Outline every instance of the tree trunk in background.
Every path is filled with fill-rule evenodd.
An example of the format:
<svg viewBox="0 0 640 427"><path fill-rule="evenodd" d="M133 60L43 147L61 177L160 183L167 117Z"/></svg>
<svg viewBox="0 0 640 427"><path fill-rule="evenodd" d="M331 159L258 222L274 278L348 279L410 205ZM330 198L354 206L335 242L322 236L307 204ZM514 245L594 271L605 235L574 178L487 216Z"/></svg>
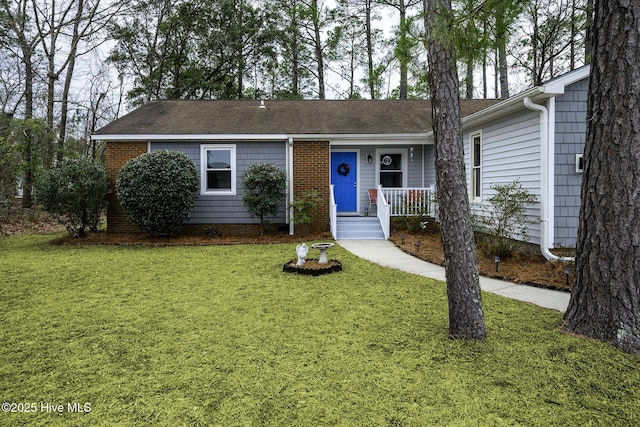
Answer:
<svg viewBox="0 0 640 427"><path fill-rule="evenodd" d="M365 0L365 19L366 33L368 77L367 81L370 95L370 99L376 99L375 84L375 76L373 58L373 41L371 20L372 18L372 0Z"/></svg>
<svg viewBox="0 0 640 427"><path fill-rule="evenodd" d="M508 25L505 21L505 11L501 6L496 13L496 42L498 54L499 82L500 80L500 97L505 99L509 98L508 68L507 53L506 47L508 42L508 35L507 33Z"/></svg>
<svg viewBox="0 0 640 427"><path fill-rule="evenodd" d="M407 38L408 36L408 26L406 16L406 10L407 8L404 0L399 0L399 6L400 20L399 29L400 33L396 49L396 56L399 58L400 66L399 99L408 99L408 71L409 51Z"/></svg>
<svg viewBox="0 0 640 427"><path fill-rule="evenodd" d="M625 2L614 1L596 1L593 31L593 52L589 90L587 135L584 155L585 163L582 186L582 206L580 214L576 258L576 279L565 319L564 330L610 343L630 353L640 354L640 99L640 5L639 1Z"/></svg>
<svg viewBox="0 0 640 427"><path fill-rule="evenodd" d="M593 23L593 0L587 0L586 5L586 11L585 34L585 63L590 63L591 61L593 41L592 29Z"/></svg>
<svg viewBox="0 0 640 427"><path fill-rule="evenodd" d="M311 6L314 40L314 55L317 67L318 91L318 95L321 100L326 99L325 90L324 63L324 54L322 48L322 44L320 22L320 12L317 0L312 0Z"/></svg>
<svg viewBox="0 0 640 427"><path fill-rule="evenodd" d="M436 180L445 259L445 271L447 287L449 311L449 338L454 339L484 339L486 335L475 254L475 245L471 222L464 162L463 137L461 120L458 77L456 69L455 51L448 36L434 33L433 28L450 28L441 24L441 20L446 19L451 11L450 0L424 0L425 20L428 48L429 75L432 98L432 110L436 155Z"/></svg>

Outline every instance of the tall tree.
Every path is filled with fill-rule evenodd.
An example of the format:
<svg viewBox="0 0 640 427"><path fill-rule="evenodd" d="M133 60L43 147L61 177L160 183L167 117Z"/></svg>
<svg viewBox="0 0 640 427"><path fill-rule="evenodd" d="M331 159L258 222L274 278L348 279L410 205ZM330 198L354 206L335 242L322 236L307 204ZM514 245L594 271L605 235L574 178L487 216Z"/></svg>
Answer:
<svg viewBox="0 0 640 427"><path fill-rule="evenodd" d="M56 150L58 162L62 159L67 132L67 126L71 86L75 75L77 58L95 49L96 44L87 42L92 39L108 25L111 20L124 6L124 1L112 1L107 5L99 0L49 0L49 2L32 0L33 14L33 19L39 35L40 45L45 55L47 63L47 109L46 118L48 126L57 134L57 146L48 148L52 153ZM64 72L63 87L61 92L57 92L59 79ZM60 109L56 111L56 103L60 103Z"/></svg>
<svg viewBox="0 0 640 427"><path fill-rule="evenodd" d="M20 59L23 65L24 75L24 117L27 122L33 118L34 108L34 80L36 76L36 68L34 63L36 59L37 49L41 36L38 32L33 30L29 10L30 4L29 0L20 0L16 1L0 0L0 4L10 26L10 33L18 48L15 53ZM33 163L36 157L34 153L36 143L32 134L33 129L28 126L24 128L24 138L22 152L22 160L26 165L23 177L23 192L22 205L29 209L32 205L32 187L34 177L33 173L35 169Z"/></svg>
<svg viewBox="0 0 640 427"><path fill-rule="evenodd" d="M399 99L407 99L409 90L409 65L412 58L412 50L419 42L412 36L411 31L412 25L416 17L410 14L411 10L420 4L420 0L378 0L379 3L396 9L399 15L399 22L395 37L395 43L394 56L398 61L400 78L399 91L398 95Z"/></svg>
<svg viewBox="0 0 640 427"><path fill-rule="evenodd" d="M326 99L326 80L325 76L326 66L326 62L334 57L336 48L342 35L342 28L339 24L339 20L342 16L337 8L328 7L325 0L301 0L303 7L304 5L301 23L302 29L302 40L306 45L309 50L313 52L314 68L309 70L315 77L317 81L317 96L321 99Z"/></svg>
<svg viewBox="0 0 640 427"><path fill-rule="evenodd" d="M454 41L450 34L452 19L451 4L449 0L424 0L425 24L428 48L429 74L431 91L433 126L436 156L436 181L445 257L445 271L449 309L449 337L453 339L484 339L486 335L475 254L475 245L471 222L469 200L467 192L459 93L459 85L456 63Z"/></svg>
<svg viewBox="0 0 640 427"><path fill-rule="evenodd" d="M174 10L174 1L170 0L153 1L143 0L137 0L131 4L131 13L112 25L110 30L112 38L117 42L112 51L109 60L118 66L120 74L130 76L133 80L133 87L127 95L133 105L140 105L161 97L161 86L160 77L166 64L166 58L163 54L165 40L162 33L164 26Z"/></svg>
<svg viewBox="0 0 640 427"><path fill-rule="evenodd" d="M465 97L470 99L474 97L474 75L475 67L485 53L488 39L484 31L486 27L485 23L487 18L481 9L478 9L476 0L464 0L459 3L459 15L458 22L453 29L456 33L455 38L457 50L457 56L464 65L465 69Z"/></svg>
<svg viewBox="0 0 640 427"><path fill-rule="evenodd" d="M368 90L370 99L375 99L379 97L379 93L381 69L376 63L375 59L377 48L379 44L381 31L373 27L373 22L381 19L376 13L377 3L373 0L349 0L347 6L351 11L349 15L356 17L363 27L364 42L366 46L366 74L364 80Z"/></svg>
<svg viewBox="0 0 640 427"><path fill-rule="evenodd" d="M525 17L530 22L522 26L524 34L520 44L527 54L516 56L522 69L526 71L530 78L533 85L540 85L546 80L569 70L570 63L568 59L570 54L570 47L575 43L572 37L572 29L574 21L579 20L579 26L573 33L581 33L584 27L584 9L572 8L572 0L562 0L558 2L550 2L542 0L530 0L525 9ZM578 13L572 15L574 10Z"/></svg>
<svg viewBox="0 0 640 427"><path fill-rule="evenodd" d="M372 0L363 0L366 38L367 54L367 81L370 97L372 100L377 98L376 87L376 83L377 79L374 66L374 45L375 33L372 28L373 10L374 5Z"/></svg>
<svg viewBox="0 0 640 427"><path fill-rule="evenodd" d="M564 330L608 342L630 353L640 354L640 190L640 85L640 1L596 0L593 30L593 44L587 117L589 117L584 155L585 163L582 185L582 205L580 213L576 257L576 278L569 305L564 318Z"/></svg>
<svg viewBox="0 0 640 427"><path fill-rule="evenodd" d="M509 74L508 70L507 47L512 28L521 12L524 0L495 0L489 3L489 7L494 11L494 45L497 51L497 65L500 93L500 97L505 99L510 96L508 76Z"/></svg>
<svg viewBox="0 0 640 427"><path fill-rule="evenodd" d="M357 84L358 80L357 72L362 66L366 59L366 40L364 36L366 30L362 27L362 23L356 15L347 14L341 27L342 36L337 46L336 59L341 79L347 83L348 88L345 94L347 99L361 98L360 89Z"/></svg>
<svg viewBox="0 0 640 427"><path fill-rule="evenodd" d="M273 98L302 98L305 94L309 83L307 65L310 54L302 39L301 23L304 15L304 6L301 0L272 0L266 4L267 9L279 18L273 22L277 25L276 44L277 58L262 65L265 69L263 73L269 76L270 83L267 91Z"/></svg>

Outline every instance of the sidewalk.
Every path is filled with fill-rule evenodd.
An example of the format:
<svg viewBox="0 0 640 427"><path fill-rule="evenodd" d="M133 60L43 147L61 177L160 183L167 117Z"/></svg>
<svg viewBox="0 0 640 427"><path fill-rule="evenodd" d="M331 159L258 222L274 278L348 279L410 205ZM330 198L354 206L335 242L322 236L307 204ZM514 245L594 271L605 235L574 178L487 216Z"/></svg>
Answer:
<svg viewBox="0 0 640 427"><path fill-rule="evenodd" d="M359 257L380 265L405 271L411 273L438 280L445 281L445 271L443 267L423 261L408 254L399 249L391 242L384 240L337 240L338 244ZM545 308L557 310L561 312L566 311L571 293L528 286L484 277L480 277L480 285L482 290L517 300L531 303Z"/></svg>

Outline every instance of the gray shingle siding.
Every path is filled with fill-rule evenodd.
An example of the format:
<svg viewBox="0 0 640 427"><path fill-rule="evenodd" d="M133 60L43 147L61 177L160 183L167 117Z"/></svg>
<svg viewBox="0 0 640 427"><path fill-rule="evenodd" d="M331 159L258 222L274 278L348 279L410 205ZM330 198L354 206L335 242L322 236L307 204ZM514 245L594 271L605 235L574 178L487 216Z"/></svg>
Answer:
<svg viewBox="0 0 640 427"><path fill-rule="evenodd" d="M564 94L556 98L555 131L555 238L553 244L557 247L575 247L580 206L580 192L582 173L576 173L576 154L583 154L586 135L586 115L588 88L588 79L584 79L567 87Z"/></svg>
<svg viewBox="0 0 640 427"><path fill-rule="evenodd" d="M226 141L218 144L223 145L236 144L236 167L237 191L236 195L198 195L194 208L187 222L189 224L257 224L260 220L249 215L242 201L243 188L241 177L251 164L262 162L272 163L286 171L286 148L285 141L279 142L244 142ZM217 143L207 142L151 142L149 151L166 150L185 152L194 163L200 180L200 153L201 145L213 145ZM278 210L278 215L266 219L273 223L286 223L286 203L283 199Z"/></svg>

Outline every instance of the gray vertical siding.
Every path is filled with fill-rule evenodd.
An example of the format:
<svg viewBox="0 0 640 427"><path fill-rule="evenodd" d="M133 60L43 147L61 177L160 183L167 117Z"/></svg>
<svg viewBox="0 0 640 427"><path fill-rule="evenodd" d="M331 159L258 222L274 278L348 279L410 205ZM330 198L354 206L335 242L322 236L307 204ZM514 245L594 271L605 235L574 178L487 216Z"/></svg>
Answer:
<svg viewBox="0 0 640 427"><path fill-rule="evenodd" d="M272 163L286 171L286 150L285 141L279 142L243 142L225 141L218 144L225 145L236 144L236 161L237 195L203 195L199 194L194 208L187 223L192 224L245 224L258 223L259 219L249 215L242 201L243 190L241 177L251 164L262 162ZM200 179L200 153L201 145L215 145L215 143L205 141L199 142L151 142L150 151L162 150L181 151L188 155L195 165ZM278 214L274 217L266 218L273 223L286 223L286 203L284 199L278 209Z"/></svg>
<svg viewBox="0 0 640 427"><path fill-rule="evenodd" d="M580 203L580 192L582 177L582 173L577 173L575 169L576 154L583 154L586 135L586 113L588 89L588 78L567 87L564 94L556 98L555 135L555 241L551 242L556 246L575 247L576 241Z"/></svg>

